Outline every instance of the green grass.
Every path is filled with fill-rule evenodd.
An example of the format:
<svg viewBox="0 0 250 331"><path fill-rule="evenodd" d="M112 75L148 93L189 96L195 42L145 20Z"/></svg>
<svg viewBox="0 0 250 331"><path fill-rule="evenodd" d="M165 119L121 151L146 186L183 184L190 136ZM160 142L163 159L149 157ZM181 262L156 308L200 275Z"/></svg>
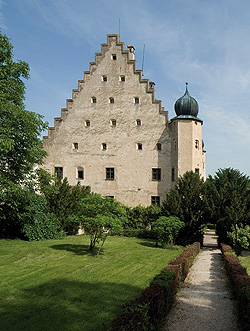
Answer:
<svg viewBox="0 0 250 331"><path fill-rule="evenodd" d="M0 331L9 330L13 331L20 330L54 330L66 331L83 330L101 330L102 324L110 321L118 314L123 304L136 297L142 289L146 287L155 275L182 251L182 247L178 250L165 250L155 247L152 241L134 238L116 237L109 237L104 246L104 252L97 258L88 252L89 238L84 236L74 236L59 240L49 240L41 242L27 242L19 240L0 240L0 314Z"/></svg>
<svg viewBox="0 0 250 331"><path fill-rule="evenodd" d="M240 258L239 256L241 264L247 269L247 272L250 277L250 256L244 257L241 256Z"/></svg>

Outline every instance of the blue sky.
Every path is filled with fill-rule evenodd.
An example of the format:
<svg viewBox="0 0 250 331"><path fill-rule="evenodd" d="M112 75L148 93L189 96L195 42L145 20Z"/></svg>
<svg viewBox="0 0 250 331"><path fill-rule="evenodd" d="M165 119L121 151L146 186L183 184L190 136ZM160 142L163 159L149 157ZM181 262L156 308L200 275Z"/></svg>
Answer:
<svg viewBox="0 0 250 331"><path fill-rule="evenodd" d="M106 35L110 33L119 33L119 18L120 20L120 39L126 45L134 45L138 69L142 68L143 45L145 44L144 77L155 82L156 97L162 100L162 104L169 113L169 118L175 117L174 104L177 99L184 94L186 80L189 84L189 92L199 103L199 117L204 121L203 136L206 152L207 174L213 175L220 168L233 167L250 176L250 21L250 0L161 0L90 0L0 0L0 31L8 36L14 46L14 57L28 62L30 66L30 78L26 83L26 109L42 114L52 127L54 117L60 117L60 109L66 106L66 98L71 98L72 89L77 88L77 81L83 78L83 72L89 69L89 62L94 61L95 52L100 52L100 44L106 42Z"/></svg>

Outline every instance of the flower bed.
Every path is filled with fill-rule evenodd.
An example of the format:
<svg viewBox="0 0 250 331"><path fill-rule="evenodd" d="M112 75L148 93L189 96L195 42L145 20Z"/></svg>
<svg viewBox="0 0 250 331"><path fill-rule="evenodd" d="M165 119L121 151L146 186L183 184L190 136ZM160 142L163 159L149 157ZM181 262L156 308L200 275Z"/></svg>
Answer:
<svg viewBox="0 0 250 331"><path fill-rule="evenodd" d="M242 330L249 331L250 319L250 278L247 273L246 269L240 264L240 260L238 258L233 252L231 247L221 242L221 248L225 263L225 267L232 285L236 297L238 302L238 308L239 318L242 325Z"/></svg>
<svg viewBox="0 0 250 331"><path fill-rule="evenodd" d="M200 243L197 242L187 247L175 260L170 262L168 266L163 269L160 274L156 275L148 287L141 292L141 295L129 303L124 305L121 314L116 317L109 326L104 326L104 330L115 331L122 331L131 330L135 331L152 330L156 330L160 328L175 299L175 296L180 282L184 280L193 262L195 257L200 252Z"/></svg>

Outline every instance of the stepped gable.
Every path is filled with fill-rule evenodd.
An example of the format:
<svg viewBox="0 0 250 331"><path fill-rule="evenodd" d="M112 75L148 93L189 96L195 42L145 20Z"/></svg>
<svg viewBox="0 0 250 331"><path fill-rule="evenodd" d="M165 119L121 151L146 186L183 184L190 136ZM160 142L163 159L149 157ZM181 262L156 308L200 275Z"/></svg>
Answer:
<svg viewBox="0 0 250 331"><path fill-rule="evenodd" d="M89 77L96 69L96 68L100 63L104 57L106 52L110 48L112 43L115 42L117 46L119 46L122 54L126 54L127 58L127 62L129 65L133 65L133 70L135 75L139 75L139 81L141 84L145 84L146 93L152 94L152 104L159 104L159 113L165 115L169 114L161 105L161 101L155 98L154 82L150 81L147 79L143 78L143 74L141 70L136 69L136 60L130 58L130 48L135 48L132 46L128 46L129 49L124 49L124 43L119 41L119 34L107 34L107 43L101 43L101 53L95 53L95 62L90 62L89 66L89 70L84 72L84 80L78 80L78 88L72 90L72 99L66 99L66 107L61 109L61 117L54 118L54 127L48 127L48 136L44 136L43 139L53 138L55 130L57 129L66 118L70 110L72 109L74 101L76 100L79 94L83 90L83 85L87 82Z"/></svg>

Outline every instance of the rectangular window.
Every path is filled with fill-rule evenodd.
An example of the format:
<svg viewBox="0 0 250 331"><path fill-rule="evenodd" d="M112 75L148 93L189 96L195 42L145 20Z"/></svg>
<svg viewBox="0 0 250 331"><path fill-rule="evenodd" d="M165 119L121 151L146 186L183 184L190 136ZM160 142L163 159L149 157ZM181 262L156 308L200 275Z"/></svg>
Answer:
<svg viewBox="0 0 250 331"><path fill-rule="evenodd" d="M137 143L137 148L138 150L142 150L142 144L141 143Z"/></svg>
<svg viewBox="0 0 250 331"><path fill-rule="evenodd" d="M78 150L78 143L73 143L73 148L74 150Z"/></svg>
<svg viewBox="0 0 250 331"><path fill-rule="evenodd" d="M115 176L114 172L114 168L106 168L106 180L114 180Z"/></svg>
<svg viewBox="0 0 250 331"><path fill-rule="evenodd" d="M112 54L111 58L112 60L116 60L117 58L116 54Z"/></svg>
<svg viewBox="0 0 250 331"><path fill-rule="evenodd" d="M154 205L160 205L160 196L151 196L151 204Z"/></svg>
<svg viewBox="0 0 250 331"><path fill-rule="evenodd" d="M175 181L175 168L172 168L172 181Z"/></svg>
<svg viewBox="0 0 250 331"><path fill-rule="evenodd" d="M120 76L120 81L125 82L125 76L121 75L123 76Z"/></svg>
<svg viewBox="0 0 250 331"><path fill-rule="evenodd" d="M106 143L102 143L102 150L106 150L105 151L107 150L107 144Z"/></svg>
<svg viewBox="0 0 250 331"><path fill-rule="evenodd" d="M139 98L137 97L134 98L134 103L137 104L139 104Z"/></svg>
<svg viewBox="0 0 250 331"><path fill-rule="evenodd" d="M157 150L159 151L163 150L162 149L161 143L157 143Z"/></svg>
<svg viewBox="0 0 250 331"><path fill-rule="evenodd" d="M96 97L92 97L91 100L92 103L96 103Z"/></svg>
<svg viewBox="0 0 250 331"><path fill-rule="evenodd" d="M78 170L78 179L84 179L84 174L83 170Z"/></svg>
<svg viewBox="0 0 250 331"><path fill-rule="evenodd" d="M199 168L195 168L195 173L199 175Z"/></svg>
<svg viewBox="0 0 250 331"><path fill-rule="evenodd" d="M156 181L160 181L161 179L161 168L152 168L152 180Z"/></svg>
<svg viewBox="0 0 250 331"><path fill-rule="evenodd" d="M55 177L57 177L60 178L58 177L63 178L63 167L55 167Z"/></svg>

